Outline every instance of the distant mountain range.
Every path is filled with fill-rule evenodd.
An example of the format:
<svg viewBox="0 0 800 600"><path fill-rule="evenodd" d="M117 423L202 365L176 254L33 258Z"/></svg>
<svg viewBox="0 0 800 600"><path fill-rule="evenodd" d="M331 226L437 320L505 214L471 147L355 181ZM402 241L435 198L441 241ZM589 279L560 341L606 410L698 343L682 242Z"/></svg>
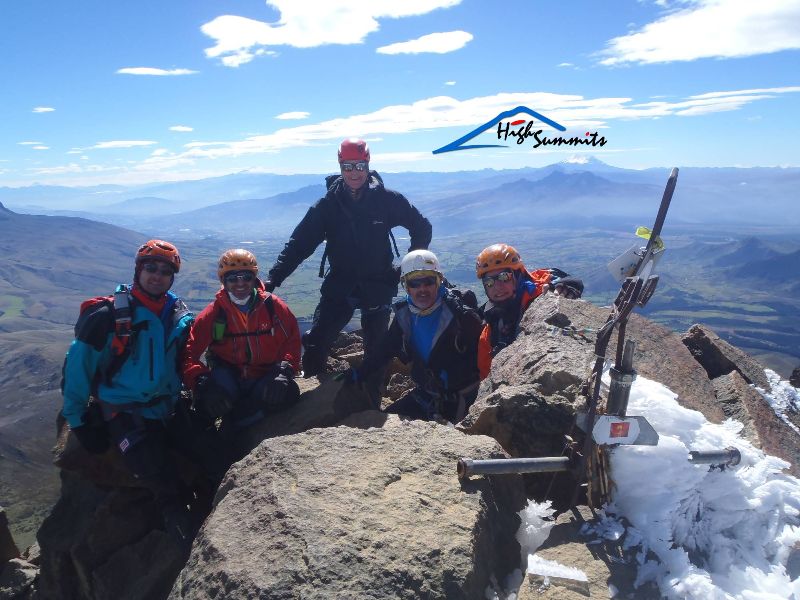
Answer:
<svg viewBox="0 0 800 600"><path fill-rule="evenodd" d="M518 219L555 225L601 219L607 224L622 216L634 220L654 213L670 169L631 170L612 166L592 157L582 155L543 167L508 170L485 169L478 171L381 173L387 186L399 191L430 214L433 220L455 213L458 219L443 218L441 225L450 230L475 227L487 216L481 208L481 196L493 206L488 216L495 220ZM302 216L304 209L323 193L324 174L282 175L255 173L240 173L216 178L137 186L100 186L81 188L34 186L23 188L0 188L0 202L19 212L81 216L145 230L163 226L163 215L182 215L168 224L182 222L181 228L203 229L218 227L220 214L224 223L235 222L237 218L224 212L250 209L274 211L270 230L291 229L290 222ZM682 168L670 216L672 222L698 225L715 223L793 227L800 225L800 212L795 209L800 184L800 168ZM260 231L269 217L246 211L248 223L255 217ZM218 209L204 214L198 210L215 205ZM214 220L203 223L204 216Z"/></svg>

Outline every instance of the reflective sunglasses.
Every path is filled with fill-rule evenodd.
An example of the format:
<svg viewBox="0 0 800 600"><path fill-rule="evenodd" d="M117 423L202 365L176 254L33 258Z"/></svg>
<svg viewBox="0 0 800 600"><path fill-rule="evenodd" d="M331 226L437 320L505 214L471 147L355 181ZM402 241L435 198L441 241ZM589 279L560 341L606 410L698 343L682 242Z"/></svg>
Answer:
<svg viewBox="0 0 800 600"><path fill-rule="evenodd" d="M405 283L407 289L415 289L419 287L426 286L431 286L436 285L438 279L434 276L430 276L426 277L422 277L408 280Z"/></svg>
<svg viewBox="0 0 800 600"><path fill-rule="evenodd" d="M513 272L509 271L503 271L495 275L485 275L482 279L483 283L486 288L490 288L494 286L495 282L507 282L513 280Z"/></svg>
<svg viewBox="0 0 800 600"><path fill-rule="evenodd" d="M368 163L364 161L353 163L341 163L341 170L345 172L350 172L354 170L361 172L367 170Z"/></svg>
<svg viewBox="0 0 800 600"><path fill-rule="evenodd" d="M142 269L149 274L153 274L157 273L164 277L170 277L174 275L174 271L170 266L164 265L159 269L160 265L154 262L147 262L142 265Z"/></svg>
<svg viewBox="0 0 800 600"><path fill-rule="evenodd" d="M242 280L244 282L249 282L253 281L254 277L253 273L249 271L243 271L239 272L236 272L225 275L224 280L227 283L234 283L238 280Z"/></svg>

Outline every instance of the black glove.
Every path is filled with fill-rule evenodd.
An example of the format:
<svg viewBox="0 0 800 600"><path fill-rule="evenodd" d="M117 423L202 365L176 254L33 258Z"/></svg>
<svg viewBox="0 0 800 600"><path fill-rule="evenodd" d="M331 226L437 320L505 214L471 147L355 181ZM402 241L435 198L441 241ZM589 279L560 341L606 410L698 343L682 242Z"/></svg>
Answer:
<svg viewBox="0 0 800 600"><path fill-rule="evenodd" d="M288 361L282 361L279 366L275 369L276 374L273 380L268 384L264 390L263 401L265 409L270 412L281 409L295 401L299 395L299 389L294 381L295 371Z"/></svg>
<svg viewBox="0 0 800 600"><path fill-rule="evenodd" d="M80 443L89 453L96 454L103 454L109 448L110 444L106 428L93 425L83 424L79 426L71 428L73 433Z"/></svg>
<svg viewBox="0 0 800 600"><path fill-rule="evenodd" d="M263 284L266 290L267 291L271 293L278 286L270 280L268 279L267 279L263 281Z"/></svg>
<svg viewBox="0 0 800 600"><path fill-rule="evenodd" d="M584 285L582 280L574 277L568 277L559 279L555 282L554 291L569 299L576 299L581 297L584 289Z"/></svg>
<svg viewBox="0 0 800 600"><path fill-rule="evenodd" d="M225 416L232 408L234 403L233 399L225 389L215 382L208 375L201 375L197 378L193 394L193 406L196 411L210 420L214 421L218 418Z"/></svg>

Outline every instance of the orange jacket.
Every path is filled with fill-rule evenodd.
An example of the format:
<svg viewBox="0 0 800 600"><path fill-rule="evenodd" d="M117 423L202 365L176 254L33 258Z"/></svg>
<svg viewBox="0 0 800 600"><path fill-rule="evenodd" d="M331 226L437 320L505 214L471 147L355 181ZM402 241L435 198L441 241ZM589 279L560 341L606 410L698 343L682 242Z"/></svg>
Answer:
<svg viewBox="0 0 800 600"><path fill-rule="evenodd" d="M520 308L518 320L514 327L516 338L516 330L522 317L530 304L542 293L543 287L551 282L553 276L551 269L539 269L526 273L535 286L532 291L526 285L518 285L516 294L519 298ZM493 355L492 332L492 323L485 322L478 342L478 364L481 381L487 377L490 371ZM529 281L525 277L522 281Z"/></svg>
<svg viewBox="0 0 800 600"><path fill-rule="evenodd" d="M248 379L258 378L283 361L288 361L297 373L300 369L300 336L297 320L283 300L265 291L262 283L258 280L257 287L258 298L254 307L245 314L231 302L227 292L223 288L218 292L215 299L198 315L189 333L182 370L184 383L192 390L199 375L208 373L209 369L199 361L206 348L214 357L227 364L237 368L241 377ZM214 340L214 323L218 320L219 311L224 311L225 328L224 337L219 341ZM266 303L272 301L273 311L269 311Z"/></svg>

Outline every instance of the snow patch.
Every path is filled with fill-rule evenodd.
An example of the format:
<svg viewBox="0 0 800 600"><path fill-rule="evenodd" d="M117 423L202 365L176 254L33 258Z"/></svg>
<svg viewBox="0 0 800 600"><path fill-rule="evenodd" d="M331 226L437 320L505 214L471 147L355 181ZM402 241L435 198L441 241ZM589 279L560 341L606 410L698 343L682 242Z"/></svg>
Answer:
<svg viewBox="0 0 800 600"><path fill-rule="evenodd" d="M578 581L583 582L588 582L588 578L584 572L578 568L562 565L556 561L548 560L533 554L528 557L528 564L527 571L529 574L538 575L546 578L553 577Z"/></svg>
<svg viewBox="0 0 800 600"><path fill-rule="evenodd" d="M782 380L777 373L769 369L765 369L765 374L772 390L769 393L762 389L754 386L779 418L800 435L800 429L793 423L789 419L786 413L789 412L800 413L800 390L792 386L789 382Z"/></svg>
<svg viewBox="0 0 800 600"><path fill-rule="evenodd" d="M599 514L599 519L585 531L603 539L618 540L624 535L623 549L635 551L638 568L636 587L653 580L666 598L704 600L800 598L800 578L792 580L785 569L794 545L800 544L800 481L782 471L790 465L781 459L767 455L739 436L742 424L730 419L721 424L709 423L701 413L679 406L676 395L663 385L639 376L633 384L627 413L645 416L661 436L658 446L619 446L610 452L610 472L614 482L612 502ZM523 520L518 537L523 548L541 545L553 524L548 519L549 506L531 503L520 514ZM733 445L741 452L741 464L726 470L688 463L689 450L719 450ZM775 403L786 410L797 407L797 390L775 377L770 382Z"/></svg>

